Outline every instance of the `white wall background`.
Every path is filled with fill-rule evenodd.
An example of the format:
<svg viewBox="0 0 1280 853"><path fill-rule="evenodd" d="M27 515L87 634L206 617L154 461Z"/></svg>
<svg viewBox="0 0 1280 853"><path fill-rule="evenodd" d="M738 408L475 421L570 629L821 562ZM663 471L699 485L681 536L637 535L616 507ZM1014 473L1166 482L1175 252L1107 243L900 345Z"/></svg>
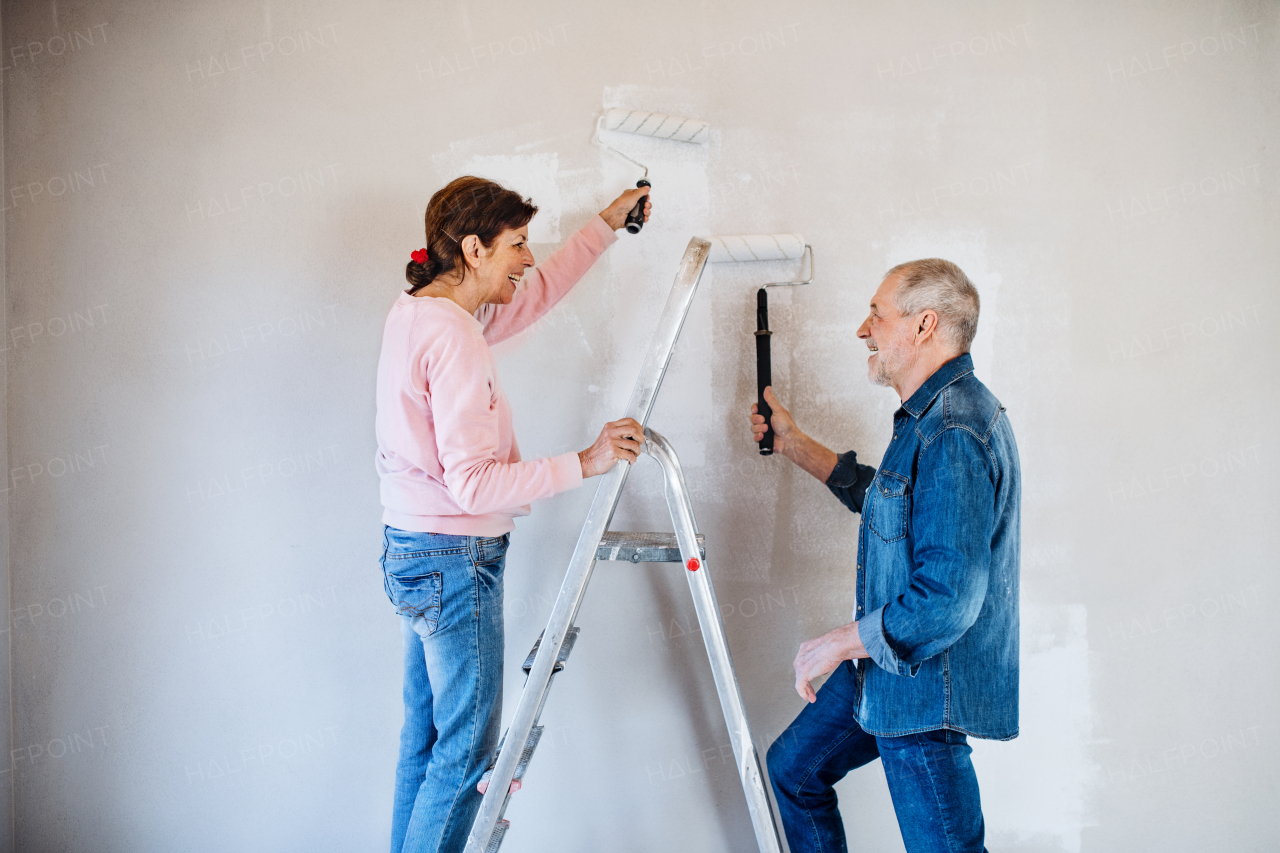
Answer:
<svg viewBox="0 0 1280 853"><path fill-rule="evenodd" d="M715 128L706 149L634 141L655 182L655 217L640 237L625 236L539 327L500 347L500 365L526 456L578 449L621 409L690 234L802 231L817 249L818 281L774 300L775 381L808 432L878 461L897 398L867 384L856 329L884 269L907 258L941 254L963 265L984 295L978 373L1010 409L1025 474L1022 737L976 748L992 851L1274 850L1277 683L1276 476L1277 6L1266 3L640 3L170 3L113 1L3 4L6 526L11 759L0 808L12 851L373 851L385 848L400 710L400 634L379 578L380 511L372 462L373 379L382 325L433 190L466 171L504 179L542 205L532 234L541 258L639 175L589 142L595 115L615 104L698 116ZM510 850L750 850L753 841L683 579L676 567L601 564L581 612L582 639L543 716L549 733L510 812ZM786 461L758 458L742 423L754 390L751 286L784 266L708 274L651 421L683 454L754 731L765 744L799 711L788 668L797 643L846 620L852 598L856 519ZM518 526L508 564L508 714L520 687L518 663L545 620L592 490L545 501ZM861 850L901 849L881 770L871 766L840 784L845 819ZM615 527L640 530L665 524L655 465L636 469Z"/></svg>

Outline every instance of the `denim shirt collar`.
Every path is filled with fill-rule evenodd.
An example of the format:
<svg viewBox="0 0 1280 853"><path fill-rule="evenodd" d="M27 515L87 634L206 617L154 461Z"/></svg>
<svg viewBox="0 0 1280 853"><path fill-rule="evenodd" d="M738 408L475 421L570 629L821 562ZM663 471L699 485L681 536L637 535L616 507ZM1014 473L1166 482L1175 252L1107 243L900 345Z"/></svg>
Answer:
<svg viewBox="0 0 1280 853"><path fill-rule="evenodd" d="M947 386L973 372L973 363L970 353L964 353L939 367L908 400L902 403L901 409L906 411L912 417L917 418L928 408L933 401Z"/></svg>

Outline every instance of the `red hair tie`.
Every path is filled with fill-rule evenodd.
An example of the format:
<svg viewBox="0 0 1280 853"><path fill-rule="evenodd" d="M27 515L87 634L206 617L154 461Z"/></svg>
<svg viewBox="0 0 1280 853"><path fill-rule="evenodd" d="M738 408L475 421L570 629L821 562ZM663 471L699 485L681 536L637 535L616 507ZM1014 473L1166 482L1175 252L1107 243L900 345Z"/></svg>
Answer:
<svg viewBox="0 0 1280 853"><path fill-rule="evenodd" d="M416 250L411 253L411 257L412 261L418 264L425 264L429 256L427 251L424 247L423 249Z"/></svg>

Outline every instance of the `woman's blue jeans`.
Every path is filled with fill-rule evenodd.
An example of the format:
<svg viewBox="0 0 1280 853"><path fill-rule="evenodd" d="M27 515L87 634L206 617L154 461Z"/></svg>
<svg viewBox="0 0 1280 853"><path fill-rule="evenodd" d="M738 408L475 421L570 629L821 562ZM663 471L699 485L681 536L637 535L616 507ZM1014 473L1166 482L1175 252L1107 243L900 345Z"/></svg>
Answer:
<svg viewBox="0 0 1280 853"><path fill-rule="evenodd" d="M864 732L854 719L856 668L847 660L838 667L818 691L816 703L807 704L790 726L769 748L767 760L778 808L792 853L846 853L845 831L833 786L851 770L881 758L907 853L984 853L984 825L976 776L970 759L971 749L964 734L949 730L936 730L896 737L877 737Z"/></svg>
<svg viewBox="0 0 1280 853"><path fill-rule="evenodd" d="M391 853L448 853L462 851L482 796L475 789L496 749L500 727L503 653L503 571L510 534L491 538L411 532L384 526L383 572L386 592L399 613L404 641L404 688L405 716L396 775L391 841Z"/></svg>

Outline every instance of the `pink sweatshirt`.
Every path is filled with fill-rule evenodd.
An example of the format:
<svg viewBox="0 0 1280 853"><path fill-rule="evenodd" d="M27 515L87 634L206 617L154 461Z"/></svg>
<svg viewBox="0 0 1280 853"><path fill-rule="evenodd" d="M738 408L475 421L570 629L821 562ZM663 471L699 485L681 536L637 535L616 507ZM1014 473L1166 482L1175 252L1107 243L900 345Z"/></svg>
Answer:
<svg viewBox="0 0 1280 853"><path fill-rule="evenodd" d="M377 377L376 461L386 525L410 531L494 537L514 529L514 517L530 514L530 502L582 484L579 456L571 452L547 459L522 461L513 432L511 410L500 383L490 345L518 333L555 305L574 285L617 236L598 215L544 261L526 272L510 304L482 306L473 317L449 298L398 296L387 317Z"/></svg>

